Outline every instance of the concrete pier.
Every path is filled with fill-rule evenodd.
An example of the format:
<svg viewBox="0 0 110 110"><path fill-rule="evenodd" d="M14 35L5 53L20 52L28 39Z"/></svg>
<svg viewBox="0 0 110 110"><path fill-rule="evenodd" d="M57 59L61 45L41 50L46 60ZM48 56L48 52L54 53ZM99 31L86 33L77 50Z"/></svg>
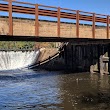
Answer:
<svg viewBox="0 0 110 110"><path fill-rule="evenodd" d="M106 57L102 55L100 57L100 74L109 74L108 65L109 61L109 57Z"/></svg>

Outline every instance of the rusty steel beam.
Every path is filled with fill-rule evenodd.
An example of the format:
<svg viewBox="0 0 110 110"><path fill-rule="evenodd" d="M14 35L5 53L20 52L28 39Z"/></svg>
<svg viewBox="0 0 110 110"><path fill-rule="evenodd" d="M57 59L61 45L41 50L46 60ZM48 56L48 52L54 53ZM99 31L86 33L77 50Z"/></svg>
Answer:
<svg viewBox="0 0 110 110"><path fill-rule="evenodd" d="M12 11L12 0L9 0L9 5L8 3L9 9L9 35L13 35L13 24Z"/></svg>
<svg viewBox="0 0 110 110"><path fill-rule="evenodd" d="M92 31L92 35L94 39L95 37L95 23L96 17L94 12L93 14L93 18Z"/></svg>
<svg viewBox="0 0 110 110"><path fill-rule="evenodd" d="M19 9L13 9L13 12L17 13L30 14L35 15L35 12L31 11L22 10L22 11Z"/></svg>
<svg viewBox="0 0 110 110"><path fill-rule="evenodd" d="M76 15L76 35L78 39L79 37L79 10L77 10Z"/></svg>
<svg viewBox="0 0 110 110"><path fill-rule="evenodd" d="M12 2L20 4L26 4L35 6L36 5L28 2L22 2L14 0L12 0ZM0 0L1 1L7 2L11 0Z"/></svg>
<svg viewBox="0 0 110 110"><path fill-rule="evenodd" d="M74 10L66 8L59 8L62 10L71 11L72 12L76 12L76 10Z"/></svg>
<svg viewBox="0 0 110 110"><path fill-rule="evenodd" d="M90 15L94 14L91 12L87 12L79 10L80 13L88 14L92 14Z"/></svg>
<svg viewBox="0 0 110 110"><path fill-rule="evenodd" d="M40 4L38 5L45 8L50 8L57 9L58 7L53 6L49 6Z"/></svg>
<svg viewBox="0 0 110 110"><path fill-rule="evenodd" d="M28 2L22 2L14 0L13 1L14 3L23 4L34 6L36 5Z"/></svg>
<svg viewBox="0 0 110 110"><path fill-rule="evenodd" d="M0 10L7 12L10 10L7 8L0 7Z"/></svg>
<svg viewBox="0 0 110 110"><path fill-rule="evenodd" d="M71 16L65 15L61 15L61 18L72 19L76 19L76 15Z"/></svg>
<svg viewBox="0 0 110 110"><path fill-rule="evenodd" d="M34 16L35 12L35 8L26 7L22 6L17 6L13 5L12 8L13 6L13 12L20 13L29 14L33 14ZM50 10L44 9L39 9L39 15L42 16L46 16L57 17L57 11ZM61 12L61 16L59 17L63 18L72 19L76 19L76 14L64 12ZM79 20L92 21L92 16L88 15L80 14L79 16ZM94 21L102 23L107 23L107 22L106 18L96 17L96 20ZM3 11L9 11L7 10L8 6L7 8L6 4L0 4L0 10ZM109 22L110 24L110 19ZM87 13L86 11L85 13Z"/></svg>
<svg viewBox="0 0 110 110"><path fill-rule="evenodd" d="M38 14L39 16L38 4L36 4L35 7L35 36L37 36L38 38L39 34L39 23Z"/></svg>
<svg viewBox="0 0 110 110"><path fill-rule="evenodd" d="M45 13L41 13L38 15L43 16L47 16L52 17L56 17L58 16L53 14L47 13L49 14Z"/></svg>
<svg viewBox="0 0 110 110"><path fill-rule="evenodd" d="M96 22L98 22L107 23L107 19L105 18L100 18L96 17Z"/></svg>
<svg viewBox="0 0 110 110"><path fill-rule="evenodd" d="M0 7L8 8L8 5L6 4L1 4L0 2Z"/></svg>
<svg viewBox="0 0 110 110"><path fill-rule="evenodd" d="M96 14L96 16L101 16L106 17L108 15L102 14Z"/></svg>
<svg viewBox="0 0 110 110"><path fill-rule="evenodd" d="M39 14L40 12L44 13L48 13L55 14L57 15L57 11L48 10L44 9L46 10L40 8L39 10Z"/></svg>
<svg viewBox="0 0 110 110"><path fill-rule="evenodd" d="M17 6L13 5L13 9L16 9L28 11L34 11L35 14L35 8L25 7L21 6Z"/></svg>
<svg viewBox="0 0 110 110"><path fill-rule="evenodd" d="M107 39L109 39L109 14L107 17Z"/></svg>
<svg viewBox="0 0 110 110"><path fill-rule="evenodd" d="M48 16L57 17L57 13L59 12L55 11L45 10L39 9L39 15L42 16Z"/></svg>
<svg viewBox="0 0 110 110"><path fill-rule="evenodd" d="M58 11L57 16L57 20L58 18L57 23L57 34L59 38L60 36L60 7L58 7L58 9L57 13Z"/></svg>

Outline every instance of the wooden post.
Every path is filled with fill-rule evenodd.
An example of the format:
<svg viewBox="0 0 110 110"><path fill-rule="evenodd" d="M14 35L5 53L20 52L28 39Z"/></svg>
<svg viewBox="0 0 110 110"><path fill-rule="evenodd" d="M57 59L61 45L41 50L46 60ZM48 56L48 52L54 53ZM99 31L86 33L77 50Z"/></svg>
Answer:
<svg viewBox="0 0 110 110"><path fill-rule="evenodd" d="M109 39L109 14L107 17L107 39Z"/></svg>
<svg viewBox="0 0 110 110"><path fill-rule="evenodd" d="M60 37L60 7L58 7L58 11L57 15L58 19L57 24L57 36Z"/></svg>
<svg viewBox="0 0 110 110"><path fill-rule="evenodd" d="M38 11L38 4L36 4L35 7L35 36L37 36L38 38L39 34L39 25L38 14L39 16Z"/></svg>
<svg viewBox="0 0 110 110"><path fill-rule="evenodd" d="M12 11L12 0L7 1L10 3L8 3L9 11L9 35L13 35L13 24Z"/></svg>
<svg viewBox="0 0 110 110"><path fill-rule="evenodd" d="M91 64L90 69L90 73L94 73L94 60L93 56L94 52L93 54L94 46L93 45L89 45L89 47L86 47L90 49L90 59L89 59Z"/></svg>
<svg viewBox="0 0 110 110"><path fill-rule="evenodd" d="M72 61L71 65L71 69L75 68L74 67L74 63L73 56L74 58L73 54L74 56L73 52L74 53L73 49L73 45L71 45L71 53L72 57L71 61Z"/></svg>
<svg viewBox="0 0 110 110"><path fill-rule="evenodd" d="M94 39L95 37L95 13L93 13L93 20L92 31L92 35Z"/></svg>
<svg viewBox="0 0 110 110"><path fill-rule="evenodd" d="M79 10L77 10L76 15L76 35L78 39L79 37Z"/></svg>
<svg viewBox="0 0 110 110"><path fill-rule="evenodd" d="M98 55L98 71L100 74L100 59L101 51L100 53L101 47L99 43L97 46L98 53L97 51Z"/></svg>
<svg viewBox="0 0 110 110"><path fill-rule="evenodd" d="M108 56L109 60L108 65L108 71L110 75L110 44L108 44Z"/></svg>

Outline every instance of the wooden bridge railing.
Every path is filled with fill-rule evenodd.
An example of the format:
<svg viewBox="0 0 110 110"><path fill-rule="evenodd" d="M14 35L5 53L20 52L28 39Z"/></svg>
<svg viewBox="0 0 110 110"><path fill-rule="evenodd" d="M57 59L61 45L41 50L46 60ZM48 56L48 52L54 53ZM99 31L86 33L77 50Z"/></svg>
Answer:
<svg viewBox="0 0 110 110"><path fill-rule="evenodd" d="M61 24L61 18L73 19L76 20L76 37L79 38L80 34L79 30L80 20L89 21L93 22L92 23L92 37L95 38L95 34L96 22L103 23L105 23L106 27L106 36L107 34L106 38L109 39L109 29L110 19L109 15L95 14L97 13L84 12L79 10L75 10L64 8L57 7L51 6L47 6L39 4L34 4L25 2L21 2L9 0L0 0L1 1L3 1L0 4L0 11L10 12L9 13L9 35L13 35L13 18L12 14L13 12L15 13L19 13L35 15L35 36L39 37L39 21L38 17L41 16L46 16L53 17L57 18L57 36L60 37L61 33L60 22ZM17 3L16 4L15 6L13 3ZM32 6L34 7L29 7L29 5ZM27 6L22 6L24 4ZM18 4L19 4L18 6L17 4ZM20 3L21 5L20 7ZM5 3L2 3L3 2Z"/></svg>

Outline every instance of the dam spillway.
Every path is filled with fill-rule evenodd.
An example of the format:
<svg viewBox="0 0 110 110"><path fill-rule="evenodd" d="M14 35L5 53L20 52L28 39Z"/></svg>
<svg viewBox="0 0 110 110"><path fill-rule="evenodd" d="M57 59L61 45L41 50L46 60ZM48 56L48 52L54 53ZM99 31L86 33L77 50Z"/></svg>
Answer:
<svg viewBox="0 0 110 110"><path fill-rule="evenodd" d="M36 50L32 51L0 51L0 68L1 72L3 70L10 70L23 68L27 67L27 68L36 62L39 55L39 51L34 51Z"/></svg>

